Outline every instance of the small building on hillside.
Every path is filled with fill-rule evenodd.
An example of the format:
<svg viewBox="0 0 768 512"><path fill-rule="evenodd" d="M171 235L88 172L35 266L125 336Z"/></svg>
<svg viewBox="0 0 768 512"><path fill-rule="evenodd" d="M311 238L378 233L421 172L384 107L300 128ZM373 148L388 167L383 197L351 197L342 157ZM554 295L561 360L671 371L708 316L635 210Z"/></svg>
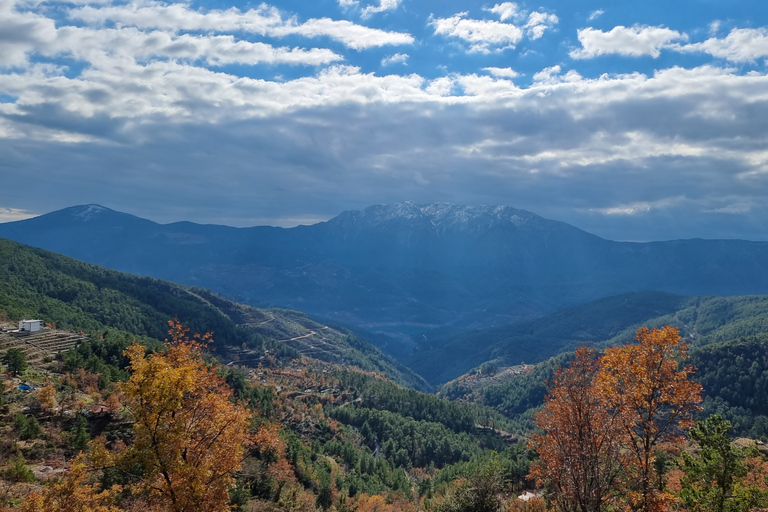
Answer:
<svg viewBox="0 0 768 512"><path fill-rule="evenodd" d="M43 325L42 320L20 320L19 323L19 331L31 332L35 332L41 330Z"/></svg>

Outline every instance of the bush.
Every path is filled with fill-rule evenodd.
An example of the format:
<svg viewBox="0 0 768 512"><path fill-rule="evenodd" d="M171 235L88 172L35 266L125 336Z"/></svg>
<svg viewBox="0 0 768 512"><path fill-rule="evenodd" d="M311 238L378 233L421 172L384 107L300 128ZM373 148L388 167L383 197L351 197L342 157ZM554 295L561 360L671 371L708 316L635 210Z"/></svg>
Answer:
<svg viewBox="0 0 768 512"><path fill-rule="evenodd" d="M13 482L20 483L22 482L27 483L35 482L35 477L33 472L26 467L24 459L17 459L7 468L1 473L3 479Z"/></svg>

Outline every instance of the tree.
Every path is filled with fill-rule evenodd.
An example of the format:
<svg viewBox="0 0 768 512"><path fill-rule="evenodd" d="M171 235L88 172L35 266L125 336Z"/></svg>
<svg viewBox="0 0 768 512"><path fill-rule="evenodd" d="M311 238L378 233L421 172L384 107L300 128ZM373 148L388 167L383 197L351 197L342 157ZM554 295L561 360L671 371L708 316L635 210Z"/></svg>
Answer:
<svg viewBox="0 0 768 512"><path fill-rule="evenodd" d="M618 412L626 444L632 457L631 470L635 477L629 480L640 484L635 488L627 488L627 498L632 509L650 512L660 509L672 496L665 492L655 464L656 453L682 438L682 429L692 425L691 415L698 409L697 405L701 400L702 387L688 378L694 372L692 367L679 365L686 358L688 345L683 342L676 328L666 326L659 329L640 328L636 335L636 343L607 349L600 361L601 367L596 380L596 388L601 400Z"/></svg>
<svg viewBox="0 0 768 512"><path fill-rule="evenodd" d="M759 490L753 489L749 492L734 493L737 483L748 474L746 462L747 450L733 446L729 437L733 425L718 415L713 415L695 425L690 431L690 437L700 446L700 453L696 455L683 452L680 467L686 473L681 482L682 489L680 495L684 505L693 512L705 511L722 512L729 510L748 510L761 504L758 502L751 502L750 497L756 496L761 497Z"/></svg>
<svg viewBox="0 0 768 512"><path fill-rule="evenodd" d="M86 449L91 438L90 437L89 427L87 419L82 414L78 414L67 436L69 442L70 448L76 452L82 451Z"/></svg>
<svg viewBox="0 0 768 512"><path fill-rule="evenodd" d="M114 504L115 497L120 490L119 486L104 490L99 490L98 485L89 483L89 470L82 455L75 459L70 469L62 480L54 483L37 492L33 492L21 506L19 512L121 512Z"/></svg>
<svg viewBox="0 0 768 512"><path fill-rule="evenodd" d="M503 491L502 469L499 460L495 458L479 469L470 479L457 481L449 491L444 501L436 506L436 512L499 512L502 508L502 503L499 496Z"/></svg>
<svg viewBox="0 0 768 512"><path fill-rule="evenodd" d="M36 438L40 433L40 425L37 419L33 416L28 417L23 414L16 414L14 421L14 429L18 432L20 440L26 440Z"/></svg>
<svg viewBox="0 0 768 512"><path fill-rule="evenodd" d="M137 465L142 468L142 473L134 487L147 493L165 509L175 511L228 511L229 489L235 482L234 474L241 466L246 448L252 443L249 431L251 415L243 406L232 401L232 392L214 366L207 365L203 358L203 351L211 335L192 336L176 321L171 321L166 353L146 354L144 347L135 343L126 350L132 374L128 382L121 385L128 409L135 420L133 444L118 456L117 464L127 471Z"/></svg>
<svg viewBox="0 0 768 512"><path fill-rule="evenodd" d="M549 383L544 409L536 415L536 422L543 435L536 434L531 437L530 447L539 453L540 459L531 469L530 478L535 478L538 484L548 489L559 509L565 512L594 512L602 510L611 497L611 491L616 483L625 463L622 447L622 424L617 410L601 400L594 387L594 380L600 367L595 351L583 347L577 349L574 360L568 368L557 370L553 381Z"/></svg>
<svg viewBox="0 0 768 512"><path fill-rule="evenodd" d="M7 365L9 372L15 377L27 370L28 366L25 353L21 349L15 348L10 348L5 353L2 360L3 364Z"/></svg>
<svg viewBox="0 0 768 512"><path fill-rule="evenodd" d="M56 391L53 385L49 384L38 390L37 395L37 399L40 404L44 410L49 411L53 411L56 407Z"/></svg>

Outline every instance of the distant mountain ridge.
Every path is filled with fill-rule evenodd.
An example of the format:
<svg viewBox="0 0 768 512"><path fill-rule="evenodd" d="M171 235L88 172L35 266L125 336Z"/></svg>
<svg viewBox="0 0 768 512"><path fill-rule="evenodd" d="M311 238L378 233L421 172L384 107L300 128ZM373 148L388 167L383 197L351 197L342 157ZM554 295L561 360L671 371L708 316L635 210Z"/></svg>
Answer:
<svg viewBox="0 0 768 512"><path fill-rule="evenodd" d="M768 294L768 243L733 240L680 240L664 242L634 243L609 241L562 222L545 219L533 213L506 206L465 206L442 203L421 205L405 202L345 212L326 222L286 229L273 227L238 228L180 222L163 225L96 205L77 206L22 221L0 224L0 236L126 272L142 274L209 289L254 306L274 305L299 309L341 323L389 334L403 340L433 327L447 325L468 329L506 324L537 317L591 300L627 292L656 290L688 296ZM392 343L388 349L404 351L403 346Z"/></svg>

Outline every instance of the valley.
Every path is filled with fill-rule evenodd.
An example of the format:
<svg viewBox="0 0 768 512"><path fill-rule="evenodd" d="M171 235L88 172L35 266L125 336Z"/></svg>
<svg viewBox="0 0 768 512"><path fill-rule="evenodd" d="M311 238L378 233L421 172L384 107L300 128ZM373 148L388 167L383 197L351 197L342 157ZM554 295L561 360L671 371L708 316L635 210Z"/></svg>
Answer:
<svg viewBox="0 0 768 512"><path fill-rule="evenodd" d="M503 314L471 303L474 292L447 284L445 272L408 270L418 243L405 237L401 261L384 270L373 257L368 268L337 267L337 275L380 273L366 284L369 295L348 312L327 307L305 313L253 298L245 305L223 290L125 273L0 238L0 319L8 323L37 317L50 327L23 338L0 332L0 351L21 347L30 366L21 377L6 378L3 394L6 405L0 419L13 434L0 449L9 457L16 451L38 476L40 467L51 467L57 476L79 449L98 450L93 443L102 437L113 452L133 437L132 405L122 392L132 373L126 350L135 339L153 355L167 352L175 321L189 327L189 333L213 333L206 364L217 364L222 382L257 418L259 441L267 444L248 453L236 481L245 505L287 510L337 509L345 503L361 511L381 497L385 512L441 510L442 503L453 503L462 485L478 486L485 471L495 471L511 508L517 494L536 491L527 475L538 454L528 448L556 370L573 362L575 349L585 345L600 350L629 344L640 327L675 326L689 346L694 382L703 386L703 401L695 420L718 414L730 421L743 446L768 437L768 411L758 397L768 395L768 295L694 296L660 290L627 291L570 304L532 286ZM317 305L328 291L313 272L344 261L344 247L307 267L297 255L294 269L277 270L285 254L260 254L274 266L258 270L278 281L290 275L295 288L307 279L316 283L293 302ZM372 212L340 215L345 237L380 244L374 252L392 252L391 241L374 241L382 232L352 234ZM115 226L113 212L91 207L87 216L79 213L81 236L95 236L89 223L107 215L109 221L99 229L127 234ZM753 275L762 265L760 244L749 249L754 265L741 271L746 284L730 283L733 289L760 290L761 280ZM3 499L11 505L32 489L41 489L42 475L29 481L13 483ZM189 256L198 272L211 261L197 239L171 238L195 245ZM394 267L411 283L407 292L385 281ZM460 231L493 229L472 216L463 218ZM416 310L401 323L391 322L398 307ZM711 289L679 277L675 289ZM414 210L406 203L408 225L431 207ZM71 235L71 211L58 228ZM449 310L459 315L455 321L437 322ZM139 241L144 227L163 228L137 219ZM442 207L444 216L458 217L456 208ZM590 277L592 289L584 299L604 285ZM187 264L182 252L173 266L182 268ZM241 284L254 284L252 273L245 273ZM39 393L51 389L53 403ZM510 255L502 252L491 257L502 260ZM35 238L48 241L45 229ZM462 259L451 268L460 269L467 261ZM545 222L519 214L528 222ZM526 302L536 294L542 301Z"/></svg>

